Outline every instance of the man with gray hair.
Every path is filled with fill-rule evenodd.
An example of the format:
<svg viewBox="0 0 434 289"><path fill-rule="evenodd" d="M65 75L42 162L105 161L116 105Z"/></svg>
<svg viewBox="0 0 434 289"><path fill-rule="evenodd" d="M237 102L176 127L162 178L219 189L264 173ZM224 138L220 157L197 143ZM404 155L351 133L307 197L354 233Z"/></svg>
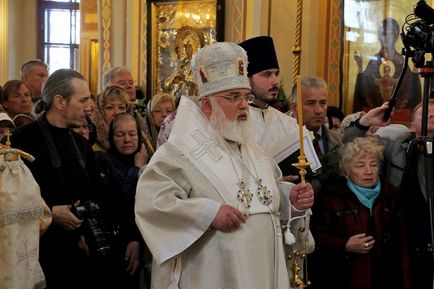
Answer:
<svg viewBox="0 0 434 289"><path fill-rule="evenodd" d="M112 86L114 85L123 87L127 92L129 96L129 102L134 102L136 99L136 91L133 78L130 70L126 67L119 67L119 66L111 69L104 74L103 81L103 90L108 86Z"/></svg>
<svg viewBox="0 0 434 289"><path fill-rule="evenodd" d="M338 173L338 167L337 158L339 155L339 149L342 145L342 138L341 134L328 128L325 124L327 111L328 95L328 87L326 81L320 78L313 76L304 76L301 80L301 90L303 125L314 134L313 146L321 162L321 168L315 172L308 171L307 179L311 180L313 186L316 193L318 192L321 186L321 182ZM293 86L290 102L290 109L293 115L298 118L297 87Z"/></svg>
<svg viewBox="0 0 434 289"><path fill-rule="evenodd" d="M309 130L313 132L315 136L315 140L319 146L314 145L321 160L324 155L333 150L341 146L342 142L342 138L339 133L327 128L325 125L325 121L327 116L328 88L326 81L320 78L313 76L306 76L301 79L302 92L301 90L302 100L302 107L303 123L307 128ZM297 102L297 87L294 86L291 97L290 104L291 113L296 117L298 115L297 111L299 109Z"/></svg>
<svg viewBox="0 0 434 289"><path fill-rule="evenodd" d="M233 43L223 42L207 46L198 51L191 64L199 89L199 97L182 97L170 137L156 152L138 182L135 207L137 224L154 258L152 277L152 288L180 288L236 289L240 288L259 289L269 288L288 289L290 285L282 235L285 235L287 243L294 243L293 229L283 232L279 222L302 216L313 205L313 191L309 183L295 185L282 181L281 173L277 166L255 143L248 125L249 114L250 86L247 76L247 55L241 47Z"/></svg>
<svg viewBox="0 0 434 289"><path fill-rule="evenodd" d="M315 150L320 159L322 168L313 173L309 171L306 177L312 183L315 193L319 192L321 188L321 183L325 182L331 177L339 174L339 166L338 162L339 156L339 149L342 144L341 135L337 132L327 128L325 122L327 113L328 93L328 89L326 81L320 78L313 76L306 76L301 78L301 93L302 107L299 107L297 101L297 86L293 87L290 103L290 108L293 115L298 117L298 109L302 109L303 123L308 130L312 131L315 137L313 142ZM315 277L320 275L321 269L318 254L315 250L313 253L307 256L309 277L311 275L312 287L317 288L322 285L315 281Z"/></svg>
<svg viewBox="0 0 434 289"><path fill-rule="evenodd" d="M41 98L42 87L48 76L48 65L39 59L33 59L24 63L21 67L20 73L21 75L21 80L25 82L29 87L31 89L32 101L34 103Z"/></svg>

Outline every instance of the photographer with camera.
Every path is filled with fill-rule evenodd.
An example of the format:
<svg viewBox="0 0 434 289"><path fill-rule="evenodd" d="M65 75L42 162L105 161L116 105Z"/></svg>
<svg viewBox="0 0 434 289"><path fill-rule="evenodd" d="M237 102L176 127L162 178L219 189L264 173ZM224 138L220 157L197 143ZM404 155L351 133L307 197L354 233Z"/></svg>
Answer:
<svg viewBox="0 0 434 289"><path fill-rule="evenodd" d="M71 128L81 126L85 118L85 109L90 98L90 93L87 81L80 73L70 69L60 69L51 74L45 83L42 93L42 98L36 108L39 112L45 110L38 120L15 130L11 140L14 146L31 154L36 158L34 162L26 162L41 190L41 195L53 213L53 223L41 238L40 243L40 263L46 277L47 288L51 289L56 288L66 289L71 288L106 288L101 286L107 277L102 278L102 269L94 265L92 255L88 255L84 249L88 247L92 251L95 243L89 241L96 240L104 229L101 223L95 222L98 218L95 212L95 202L99 197L97 180L98 180L95 158L89 143ZM80 206L84 206L87 210L92 209L90 216L75 215L72 211L81 210ZM85 236L90 229L93 235Z"/></svg>

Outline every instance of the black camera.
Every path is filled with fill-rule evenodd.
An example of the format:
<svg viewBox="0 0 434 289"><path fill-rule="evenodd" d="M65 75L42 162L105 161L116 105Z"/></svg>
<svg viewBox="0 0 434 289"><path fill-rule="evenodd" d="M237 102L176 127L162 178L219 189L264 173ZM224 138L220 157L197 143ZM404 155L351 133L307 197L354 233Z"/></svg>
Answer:
<svg viewBox="0 0 434 289"><path fill-rule="evenodd" d="M434 53L434 10L427 5L425 1L421 0L414 6L414 14L407 15L403 29L402 38L404 46L406 47L407 51L411 51L410 47L415 48L411 56L416 67L420 68L424 66L425 60L424 53Z"/></svg>
<svg viewBox="0 0 434 289"><path fill-rule="evenodd" d="M109 255L111 247L109 242L110 236L105 227L100 208L95 202L91 201L86 201L83 205L73 206L71 207L71 211L75 216L83 221L82 228L83 234L85 238L91 255L104 256Z"/></svg>

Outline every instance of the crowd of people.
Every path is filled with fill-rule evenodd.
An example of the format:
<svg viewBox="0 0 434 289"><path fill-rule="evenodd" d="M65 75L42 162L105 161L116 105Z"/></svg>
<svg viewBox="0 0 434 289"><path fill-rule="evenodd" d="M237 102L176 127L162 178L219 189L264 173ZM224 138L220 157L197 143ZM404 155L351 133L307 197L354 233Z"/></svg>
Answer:
<svg viewBox="0 0 434 289"><path fill-rule="evenodd" d="M23 160L40 189L42 198L53 218L40 237L38 254L45 281L38 280L38 288L180 288L267 288L284 289L301 287L350 289L432 288L434 266L431 240L430 205L432 191L427 185L427 151L422 140L422 105L415 106L412 115L411 128L402 130L392 137L384 131L391 122L382 118L388 104L346 116L339 108L328 105L328 89L326 81L316 76L302 76L300 87L294 86L290 98L290 111L284 113L273 107L279 91L279 65L272 37L258 36L239 43L219 42L203 47L191 58L190 69L196 82L198 95L183 95L178 104L171 93L158 93L150 98L144 110L136 109L137 97L131 72L125 67L115 67L104 75L102 92L95 96L91 95L87 80L78 72L71 69L60 69L48 75L48 65L39 60L30 60L22 66L20 79L6 81L1 90L0 141L11 140L12 146L36 157L34 161ZM301 146L309 162L306 176L300 177L298 169L292 165L298 161ZM434 137L434 101L429 100L428 138Z"/></svg>

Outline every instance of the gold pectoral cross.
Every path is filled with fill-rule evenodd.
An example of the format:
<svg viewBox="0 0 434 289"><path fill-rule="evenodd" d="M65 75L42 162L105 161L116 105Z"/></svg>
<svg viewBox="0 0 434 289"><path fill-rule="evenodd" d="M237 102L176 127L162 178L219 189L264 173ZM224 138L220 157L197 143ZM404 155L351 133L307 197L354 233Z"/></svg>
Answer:
<svg viewBox="0 0 434 289"><path fill-rule="evenodd" d="M247 187L246 183L243 181L242 181L237 185L239 186L239 190L237 194L237 200L241 202L243 204L244 208L249 209L252 199L253 195Z"/></svg>
<svg viewBox="0 0 434 289"><path fill-rule="evenodd" d="M263 205L268 206L272 203L272 196L271 192L266 185L262 184L262 179L258 179L257 182L258 188L257 186L257 191L258 197L260 201Z"/></svg>

